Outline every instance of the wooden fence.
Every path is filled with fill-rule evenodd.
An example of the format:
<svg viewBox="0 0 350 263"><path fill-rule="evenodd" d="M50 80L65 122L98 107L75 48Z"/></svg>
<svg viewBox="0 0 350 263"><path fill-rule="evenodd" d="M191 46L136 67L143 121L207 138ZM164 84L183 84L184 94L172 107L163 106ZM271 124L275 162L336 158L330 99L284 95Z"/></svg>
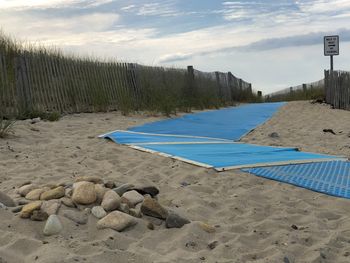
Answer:
<svg viewBox="0 0 350 263"><path fill-rule="evenodd" d="M121 110L125 112L132 110L149 110L162 111L167 113L182 107L210 108L229 104L235 101L246 99L252 95L251 84L237 78L230 73L206 73L195 70L190 65L187 70L143 66L130 63L102 62L67 57L38 51L34 52L22 51L12 54L0 50L0 113L15 116L24 116L29 113L42 112L57 112L61 113L90 112L114 110Z"/></svg>
<svg viewBox="0 0 350 263"><path fill-rule="evenodd" d="M327 103L332 105L334 108L339 109L350 110L350 72L340 71L325 71L325 98Z"/></svg>

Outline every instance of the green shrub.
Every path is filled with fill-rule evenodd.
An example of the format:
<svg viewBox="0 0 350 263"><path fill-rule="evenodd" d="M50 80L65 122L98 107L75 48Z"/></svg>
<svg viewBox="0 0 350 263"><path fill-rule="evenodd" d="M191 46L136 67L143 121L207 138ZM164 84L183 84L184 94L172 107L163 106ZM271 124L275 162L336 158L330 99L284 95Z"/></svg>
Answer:
<svg viewBox="0 0 350 263"><path fill-rule="evenodd" d="M8 136L10 133L14 133L13 127L15 122L15 120L11 119L5 119L1 114L0 116L0 138L4 138Z"/></svg>

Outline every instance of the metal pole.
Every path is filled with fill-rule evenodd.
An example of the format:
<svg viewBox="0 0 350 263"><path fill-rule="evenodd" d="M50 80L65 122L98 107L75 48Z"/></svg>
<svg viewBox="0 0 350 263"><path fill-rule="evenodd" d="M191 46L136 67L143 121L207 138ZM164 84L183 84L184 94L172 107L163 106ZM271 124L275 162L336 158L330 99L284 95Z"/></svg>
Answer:
<svg viewBox="0 0 350 263"><path fill-rule="evenodd" d="M333 71L333 55L331 55L330 58L330 70Z"/></svg>

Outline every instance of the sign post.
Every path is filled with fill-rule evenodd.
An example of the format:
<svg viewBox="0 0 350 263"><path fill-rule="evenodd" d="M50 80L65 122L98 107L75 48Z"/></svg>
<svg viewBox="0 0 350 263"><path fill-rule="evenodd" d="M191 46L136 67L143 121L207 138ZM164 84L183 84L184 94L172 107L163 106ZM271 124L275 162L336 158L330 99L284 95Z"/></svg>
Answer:
<svg viewBox="0 0 350 263"><path fill-rule="evenodd" d="M338 55L339 55L339 37L338 35L335 35L331 36L325 36L324 39L324 55L326 56L330 56L330 67L331 73L333 70L333 56Z"/></svg>

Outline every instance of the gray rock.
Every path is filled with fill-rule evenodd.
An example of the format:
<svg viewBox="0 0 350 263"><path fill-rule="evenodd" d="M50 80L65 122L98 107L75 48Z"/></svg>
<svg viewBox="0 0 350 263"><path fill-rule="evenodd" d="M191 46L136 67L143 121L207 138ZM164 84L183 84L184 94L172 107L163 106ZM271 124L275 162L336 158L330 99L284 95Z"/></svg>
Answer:
<svg viewBox="0 0 350 263"><path fill-rule="evenodd" d="M118 187L113 189L113 191L114 191L120 196L121 196L126 192L134 188L135 186L133 184L125 183L127 184L123 184Z"/></svg>
<svg viewBox="0 0 350 263"><path fill-rule="evenodd" d="M105 217L97 222L97 226L99 229L110 228L120 232L127 228L137 224L137 222L135 218L119 211L113 211Z"/></svg>
<svg viewBox="0 0 350 263"><path fill-rule="evenodd" d="M142 214L140 210L134 208L130 208L132 209L129 209L129 214L134 217L141 218L142 216Z"/></svg>
<svg viewBox="0 0 350 263"><path fill-rule="evenodd" d="M44 235L51 236L49 235L54 235L58 234L62 231L63 227L59 219L56 215L50 215L46 223L43 231Z"/></svg>
<svg viewBox="0 0 350 263"><path fill-rule="evenodd" d="M113 181L108 181L105 183L105 187L111 189L115 188L116 185L115 184Z"/></svg>
<svg viewBox="0 0 350 263"><path fill-rule="evenodd" d="M72 197L72 201L78 204L86 205L94 203L96 201L97 197L95 190L95 186L93 183L89 182L79 182L78 185L74 188Z"/></svg>
<svg viewBox="0 0 350 263"><path fill-rule="evenodd" d="M133 190L137 190L136 191L143 195L148 194L152 196L153 197L157 196L159 193L159 189L157 187L149 185L145 185L143 186L138 186L133 189Z"/></svg>
<svg viewBox="0 0 350 263"><path fill-rule="evenodd" d="M15 207L16 205L15 201L10 197L6 194L0 191L0 203L1 203L6 206L9 207Z"/></svg>
<svg viewBox="0 0 350 263"><path fill-rule="evenodd" d="M96 218L100 219L106 216L107 214L107 212L103 209L104 208L100 206L96 206L92 208L91 212Z"/></svg>
<svg viewBox="0 0 350 263"><path fill-rule="evenodd" d="M154 199L150 197L146 196L142 204L141 208L141 212L145 215L162 219L166 219L168 215L168 211L163 207Z"/></svg>
<svg viewBox="0 0 350 263"><path fill-rule="evenodd" d="M108 190L105 194L102 201L101 205L104 209L106 212L115 210L120 206L121 200L120 196L114 191L112 190Z"/></svg>
<svg viewBox="0 0 350 263"><path fill-rule="evenodd" d="M118 209L120 211L124 213L125 213L129 214L130 210L129 206L127 204L123 203L121 203Z"/></svg>
<svg viewBox="0 0 350 263"><path fill-rule="evenodd" d="M67 218L78 224L84 225L85 224L88 222L88 217L86 213L82 212L78 212L70 210L65 210L62 215Z"/></svg>
<svg viewBox="0 0 350 263"><path fill-rule="evenodd" d="M50 201L45 201L42 203L41 210L49 215L57 214L57 212L61 205L61 201L59 200L48 200Z"/></svg>
<svg viewBox="0 0 350 263"><path fill-rule="evenodd" d="M40 210L34 210L30 218L33 221L44 221L50 216L47 213Z"/></svg>
<svg viewBox="0 0 350 263"><path fill-rule="evenodd" d="M143 202L144 198L143 195L142 195L138 192L134 190L130 190L132 191L129 191L125 193L124 193L122 197L126 198L130 203L134 206L139 203Z"/></svg>
<svg viewBox="0 0 350 263"><path fill-rule="evenodd" d="M185 224L189 224L191 222L185 218L182 217L174 213L169 213L169 215L167 216L165 224L166 228L180 228L184 226Z"/></svg>
<svg viewBox="0 0 350 263"><path fill-rule="evenodd" d="M71 188L66 188L65 191L65 196L66 196L70 198L71 197L73 193L73 189Z"/></svg>
<svg viewBox="0 0 350 263"><path fill-rule="evenodd" d="M2 203L0 203L0 209L7 209L7 206Z"/></svg>
<svg viewBox="0 0 350 263"><path fill-rule="evenodd" d="M17 213L21 211L23 207L23 205L18 205L20 206L17 206L11 209L11 210L13 213Z"/></svg>
<svg viewBox="0 0 350 263"><path fill-rule="evenodd" d="M63 204L68 207L74 208L76 207L74 203L71 199L67 197L64 197L60 199Z"/></svg>

